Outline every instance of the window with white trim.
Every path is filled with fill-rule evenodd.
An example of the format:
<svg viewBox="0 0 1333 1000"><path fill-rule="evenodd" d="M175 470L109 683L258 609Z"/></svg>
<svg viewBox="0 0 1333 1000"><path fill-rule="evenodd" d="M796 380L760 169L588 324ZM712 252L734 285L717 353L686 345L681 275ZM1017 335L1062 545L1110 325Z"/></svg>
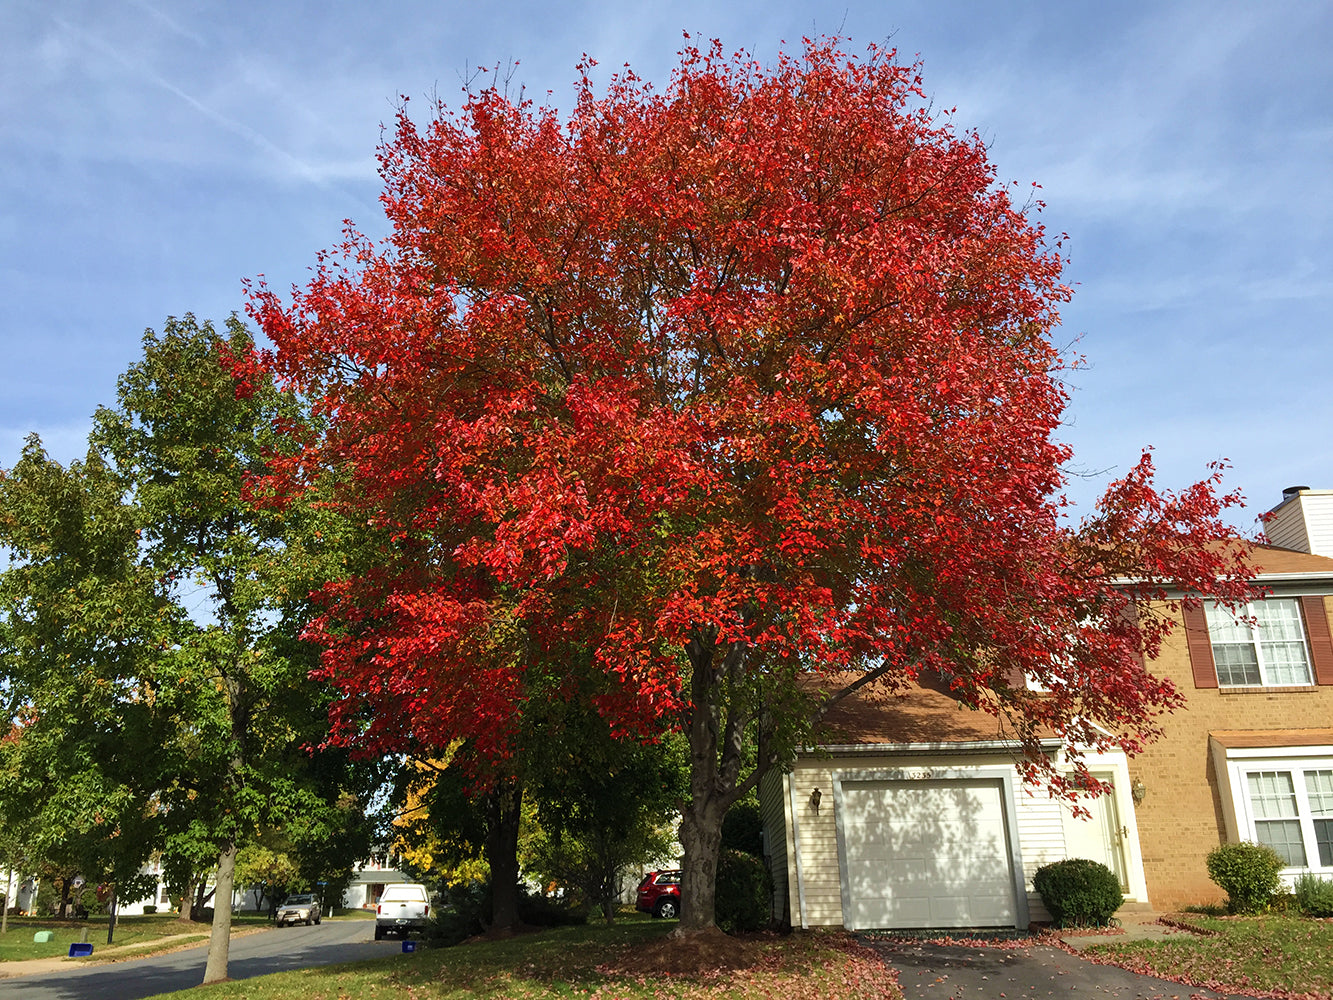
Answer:
<svg viewBox="0 0 1333 1000"><path fill-rule="evenodd" d="M1322 760L1317 763L1325 766L1245 768L1244 786L1253 841L1273 847L1285 860L1288 868L1333 868L1333 766L1333 762Z"/></svg>
<svg viewBox="0 0 1333 1000"><path fill-rule="evenodd" d="M1210 602L1205 605L1210 641L1219 684L1223 686L1301 686L1313 684L1310 658L1298 600L1293 598L1271 598L1248 604L1234 613L1222 605Z"/></svg>

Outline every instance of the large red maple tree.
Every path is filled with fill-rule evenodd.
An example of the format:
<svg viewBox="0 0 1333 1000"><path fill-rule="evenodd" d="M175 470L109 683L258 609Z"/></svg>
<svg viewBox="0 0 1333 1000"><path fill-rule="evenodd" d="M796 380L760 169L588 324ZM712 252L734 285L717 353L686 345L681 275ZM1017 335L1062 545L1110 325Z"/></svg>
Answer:
<svg viewBox="0 0 1333 1000"><path fill-rule="evenodd" d="M800 743L833 701L869 683L898 690L925 669L947 677L959 699L1003 716L1032 748L1044 726L1089 747L1138 747L1178 695L1144 669L1170 622L1130 611L1178 590L1241 593L1243 568L1225 545L1216 475L1176 495L1156 491L1147 455L1077 529L1061 518L1066 448L1054 438L1067 399L1052 333L1067 296L1058 249L996 178L981 140L931 111L915 68L874 47L855 57L837 40L813 40L769 65L689 43L662 93L626 70L600 89L583 70L569 115L485 88L419 127L403 108L379 156L392 235L380 246L353 232L288 301L259 287L251 311L275 347L264 363L317 400L328 430L304 457L339 484L338 502L383 534L382 566L326 588L324 673L343 693L332 715L337 738L372 749L431 748L466 738L479 755L501 763L511 751L529 670L591 663L608 678L600 707L623 731L644 737L671 725L689 736L692 779L679 833L684 849L683 930L710 928L723 813ZM1023 672L1044 682L1040 697L1012 681Z"/></svg>

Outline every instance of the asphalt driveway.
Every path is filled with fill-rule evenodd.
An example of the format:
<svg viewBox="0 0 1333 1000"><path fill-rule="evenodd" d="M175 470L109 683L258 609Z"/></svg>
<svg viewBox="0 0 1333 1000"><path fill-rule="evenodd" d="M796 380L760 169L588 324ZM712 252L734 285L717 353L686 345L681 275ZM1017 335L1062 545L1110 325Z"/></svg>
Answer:
<svg viewBox="0 0 1333 1000"><path fill-rule="evenodd" d="M1017 947L971 947L863 938L864 942L880 954L885 962L897 970L906 1000L961 1000L968 997L989 1000L1035 997L1114 998L1126 1000L1252 1000L1252 995L1222 993L1167 981L1084 960L1057 947L1019 942Z"/></svg>

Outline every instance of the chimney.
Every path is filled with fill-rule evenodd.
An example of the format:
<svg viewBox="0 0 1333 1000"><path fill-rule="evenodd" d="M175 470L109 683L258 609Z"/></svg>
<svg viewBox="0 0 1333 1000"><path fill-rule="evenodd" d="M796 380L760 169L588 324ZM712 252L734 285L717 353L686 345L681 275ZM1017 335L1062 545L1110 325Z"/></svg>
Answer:
<svg viewBox="0 0 1333 1000"><path fill-rule="evenodd" d="M1281 502L1265 517L1265 532L1271 544L1281 547L1333 558L1333 490L1316 490L1306 486L1292 486L1283 490Z"/></svg>

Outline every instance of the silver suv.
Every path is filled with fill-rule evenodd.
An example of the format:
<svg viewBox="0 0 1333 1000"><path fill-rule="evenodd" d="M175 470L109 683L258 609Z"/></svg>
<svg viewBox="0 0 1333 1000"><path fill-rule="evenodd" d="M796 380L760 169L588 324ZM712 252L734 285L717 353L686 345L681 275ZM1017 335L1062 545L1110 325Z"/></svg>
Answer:
<svg viewBox="0 0 1333 1000"><path fill-rule="evenodd" d="M307 925L320 923L322 914L318 898L312 894L298 894L288 896L284 903L276 909L275 922L277 926L303 922Z"/></svg>

